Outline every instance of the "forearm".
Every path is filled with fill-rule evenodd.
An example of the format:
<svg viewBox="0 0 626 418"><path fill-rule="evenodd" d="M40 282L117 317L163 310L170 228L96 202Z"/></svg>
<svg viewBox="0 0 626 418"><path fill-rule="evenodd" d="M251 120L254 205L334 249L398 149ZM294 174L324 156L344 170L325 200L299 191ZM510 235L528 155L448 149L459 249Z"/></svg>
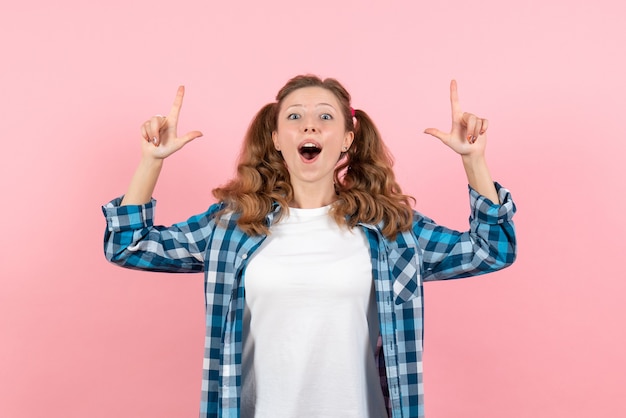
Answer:
<svg viewBox="0 0 626 418"><path fill-rule="evenodd" d="M515 260L517 248L514 225L512 219L516 211L516 207L508 190L496 184L500 204L495 203L472 188L469 193L471 210L469 230L464 232L456 231L437 224L431 219L418 213L414 219L413 231L421 248L423 248L422 258L424 265L424 281L474 276L498 270L509 265Z"/></svg>
<svg viewBox="0 0 626 418"><path fill-rule="evenodd" d="M161 159L148 158L144 157L140 162L132 178L127 191L121 203L122 206L127 205L141 205L149 202L153 193L164 161Z"/></svg>
<svg viewBox="0 0 626 418"><path fill-rule="evenodd" d="M463 155L462 158L463 164L469 185L477 192L481 195L487 198L496 204L500 203L496 189L488 168L484 155L477 156L471 155Z"/></svg>

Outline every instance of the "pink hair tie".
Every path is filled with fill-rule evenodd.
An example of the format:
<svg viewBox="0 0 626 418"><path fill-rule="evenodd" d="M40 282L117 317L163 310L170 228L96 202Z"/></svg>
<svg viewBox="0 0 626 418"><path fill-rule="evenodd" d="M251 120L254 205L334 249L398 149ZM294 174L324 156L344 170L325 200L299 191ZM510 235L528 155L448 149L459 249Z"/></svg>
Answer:
<svg viewBox="0 0 626 418"><path fill-rule="evenodd" d="M351 116L354 117L355 117L355 109L351 107L350 108Z"/></svg>

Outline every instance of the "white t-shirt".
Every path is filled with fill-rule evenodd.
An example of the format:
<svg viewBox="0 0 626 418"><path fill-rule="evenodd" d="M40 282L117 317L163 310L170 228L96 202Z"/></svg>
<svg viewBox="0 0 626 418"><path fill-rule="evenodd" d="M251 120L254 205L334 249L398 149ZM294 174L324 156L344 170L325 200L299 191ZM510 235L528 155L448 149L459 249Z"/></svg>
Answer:
<svg viewBox="0 0 626 418"><path fill-rule="evenodd" d="M350 229L338 226L328 213L331 206L312 209L290 208L290 215L271 228L271 233L249 262L244 279L246 306L243 332L244 336L242 402L242 417L270 418L373 417L387 417L374 352L379 332L372 276L371 260L365 235L360 228Z"/></svg>

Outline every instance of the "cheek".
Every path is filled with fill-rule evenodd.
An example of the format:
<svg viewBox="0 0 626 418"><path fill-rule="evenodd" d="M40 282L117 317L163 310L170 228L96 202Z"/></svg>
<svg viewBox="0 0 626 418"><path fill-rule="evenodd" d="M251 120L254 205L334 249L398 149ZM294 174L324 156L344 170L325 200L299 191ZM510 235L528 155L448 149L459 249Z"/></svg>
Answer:
<svg viewBox="0 0 626 418"><path fill-rule="evenodd" d="M292 128L283 126L280 126L275 132L274 130L274 134L273 138L276 138L275 142L278 142L282 144L286 144L289 140L293 138L297 132L297 129Z"/></svg>

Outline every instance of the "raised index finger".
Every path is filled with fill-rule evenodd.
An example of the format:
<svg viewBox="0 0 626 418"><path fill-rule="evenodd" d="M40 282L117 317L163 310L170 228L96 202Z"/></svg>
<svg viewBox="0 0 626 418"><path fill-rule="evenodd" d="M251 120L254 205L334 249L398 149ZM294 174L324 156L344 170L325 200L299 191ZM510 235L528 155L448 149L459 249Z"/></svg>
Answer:
<svg viewBox="0 0 626 418"><path fill-rule="evenodd" d="M458 96L458 89L456 80L452 79L450 85L450 96L451 108L453 120L454 120L456 116L461 114L461 109Z"/></svg>
<svg viewBox="0 0 626 418"><path fill-rule="evenodd" d="M183 103L184 91L185 91L184 86L179 86L177 92L176 96L168 116L168 119L173 122L177 122L178 117Z"/></svg>

